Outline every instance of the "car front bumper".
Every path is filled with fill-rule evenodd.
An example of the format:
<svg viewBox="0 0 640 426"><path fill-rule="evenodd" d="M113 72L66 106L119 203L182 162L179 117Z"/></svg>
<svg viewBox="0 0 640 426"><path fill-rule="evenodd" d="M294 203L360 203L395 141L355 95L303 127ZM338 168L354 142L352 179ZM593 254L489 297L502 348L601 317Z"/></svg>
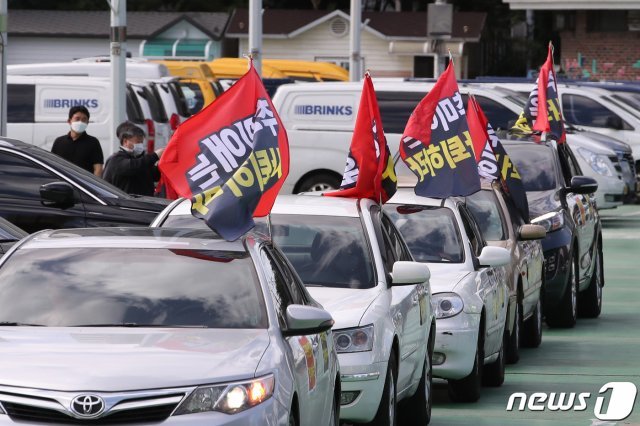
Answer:
<svg viewBox="0 0 640 426"><path fill-rule="evenodd" d="M457 380L465 377L472 371L477 347L479 326L480 322L480 314L470 313L463 312L451 318L436 319L436 336L434 348L434 354L443 354L445 358L441 364L433 364L433 373L434 377Z"/></svg>
<svg viewBox="0 0 640 426"><path fill-rule="evenodd" d="M598 209L608 209L617 207L623 204L624 198L627 193L628 189L624 181L615 177L611 177L599 176L597 180L598 184L598 188L595 194L596 198L596 205Z"/></svg>
<svg viewBox="0 0 640 426"><path fill-rule="evenodd" d="M338 356L340 366L341 386L342 393L357 392L356 398L348 404L341 405L340 414L340 419L358 422L369 422L373 420L380 404L385 382L388 362L373 362L373 356L372 352L360 352L358 353L340 353Z"/></svg>

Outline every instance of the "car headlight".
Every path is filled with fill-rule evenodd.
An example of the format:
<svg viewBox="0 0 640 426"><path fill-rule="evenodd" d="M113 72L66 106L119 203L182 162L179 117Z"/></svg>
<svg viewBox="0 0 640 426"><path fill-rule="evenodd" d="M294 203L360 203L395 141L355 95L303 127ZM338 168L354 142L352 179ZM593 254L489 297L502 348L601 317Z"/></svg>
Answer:
<svg viewBox="0 0 640 426"><path fill-rule="evenodd" d="M452 317L462 312L464 305L462 298L457 293L438 293L432 295L431 300L432 307L435 314L436 319L439 319Z"/></svg>
<svg viewBox="0 0 640 426"><path fill-rule="evenodd" d="M544 227L547 233L554 231L563 227L564 223L564 216L562 211L554 211L542 215L531 220L531 223L540 225Z"/></svg>
<svg viewBox="0 0 640 426"><path fill-rule="evenodd" d="M229 383L225 384L198 387L183 401L177 409L174 415L178 415L217 411L229 414L240 412L257 405L269 399L273 395L275 378L271 374L250 381Z"/></svg>
<svg viewBox="0 0 640 426"><path fill-rule="evenodd" d="M367 326L348 329L334 330L333 333L334 342L337 353L345 353L371 351L373 347L374 333L373 325L369 325Z"/></svg>
<svg viewBox="0 0 640 426"><path fill-rule="evenodd" d="M577 150L584 159L596 173L605 176L611 176L609 177L615 176L614 167L609 158L605 155L597 154L587 149L583 148L578 148Z"/></svg>

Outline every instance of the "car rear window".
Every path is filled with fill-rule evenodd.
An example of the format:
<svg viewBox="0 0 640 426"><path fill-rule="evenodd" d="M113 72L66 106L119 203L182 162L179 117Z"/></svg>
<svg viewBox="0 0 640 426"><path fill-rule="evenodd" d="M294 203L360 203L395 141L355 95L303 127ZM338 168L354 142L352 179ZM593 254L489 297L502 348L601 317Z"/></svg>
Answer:
<svg viewBox="0 0 640 426"><path fill-rule="evenodd" d="M510 157L522 179L526 191L544 191L556 189L557 184L557 175L555 165L556 163L552 149L545 145L540 145L533 142L531 144L523 145L507 145L506 148Z"/></svg>
<svg viewBox="0 0 640 426"><path fill-rule="evenodd" d="M464 259L463 245L453 212L449 208L408 205L385 204L384 209L404 238L413 256L417 261L431 263L462 263Z"/></svg>
<svg viewBox="0 0 640 426"><path fill-rule="evenodd" d="M15 322L48 326L81 326L130 325L164 327L254 328L266 328L268 323L264 301L252 260L246 252L182 249L154 248L107 248L59 247L55 248L26 248L18 250L0 269L0 322Z"/></svg>
<svg viewBox="0 0 640 426"><path fill-rule="evenodd" d="M305 285L315 285L348 288L370 288L375 286L372 258L360 219L353 217L337 217L313 215L296 215L272 214L270 217L272 238L292 264Z"/></svg>

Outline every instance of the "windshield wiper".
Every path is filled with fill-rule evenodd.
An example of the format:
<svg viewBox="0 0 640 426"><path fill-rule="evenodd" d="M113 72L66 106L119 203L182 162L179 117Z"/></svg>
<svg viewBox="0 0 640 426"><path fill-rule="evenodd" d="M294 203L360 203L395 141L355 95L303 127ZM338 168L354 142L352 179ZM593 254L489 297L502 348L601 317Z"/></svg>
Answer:
<svg viewBox="0 0 640 426"><path fill-rule="evenodd" d="M142 324L131 322L125 322L123 323L101 324L87 324L75 325L72 327L119 327L142 328L210 328L205 325L175 325L153 324Z"/></svg>
<svg viewBox="0 0 640 426"><path fill-rule="evenodd" d="M44 325L38 324L24 323L20 322L16 322L4 321L5 322L0 322L0 326L36 326L40 327Z"/></svg>

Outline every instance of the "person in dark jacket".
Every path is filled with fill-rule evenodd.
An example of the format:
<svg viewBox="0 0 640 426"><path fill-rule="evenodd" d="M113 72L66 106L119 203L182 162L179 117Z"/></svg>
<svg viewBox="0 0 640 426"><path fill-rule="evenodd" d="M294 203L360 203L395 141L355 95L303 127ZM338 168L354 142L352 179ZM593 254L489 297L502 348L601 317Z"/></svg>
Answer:
<svg viewBox="0 0 640 426"><path fill-rule="evenodd" d="M120 140L120 149L107 159L103 175L104 179L108 182L128 193L140 195L153 196L155 187L154 183L160 179L157 163L165 148L159 149L152 153L145 153L143 143L145 136L144 131L132 123L126 122L119 125L116 132Z"/></svg>

